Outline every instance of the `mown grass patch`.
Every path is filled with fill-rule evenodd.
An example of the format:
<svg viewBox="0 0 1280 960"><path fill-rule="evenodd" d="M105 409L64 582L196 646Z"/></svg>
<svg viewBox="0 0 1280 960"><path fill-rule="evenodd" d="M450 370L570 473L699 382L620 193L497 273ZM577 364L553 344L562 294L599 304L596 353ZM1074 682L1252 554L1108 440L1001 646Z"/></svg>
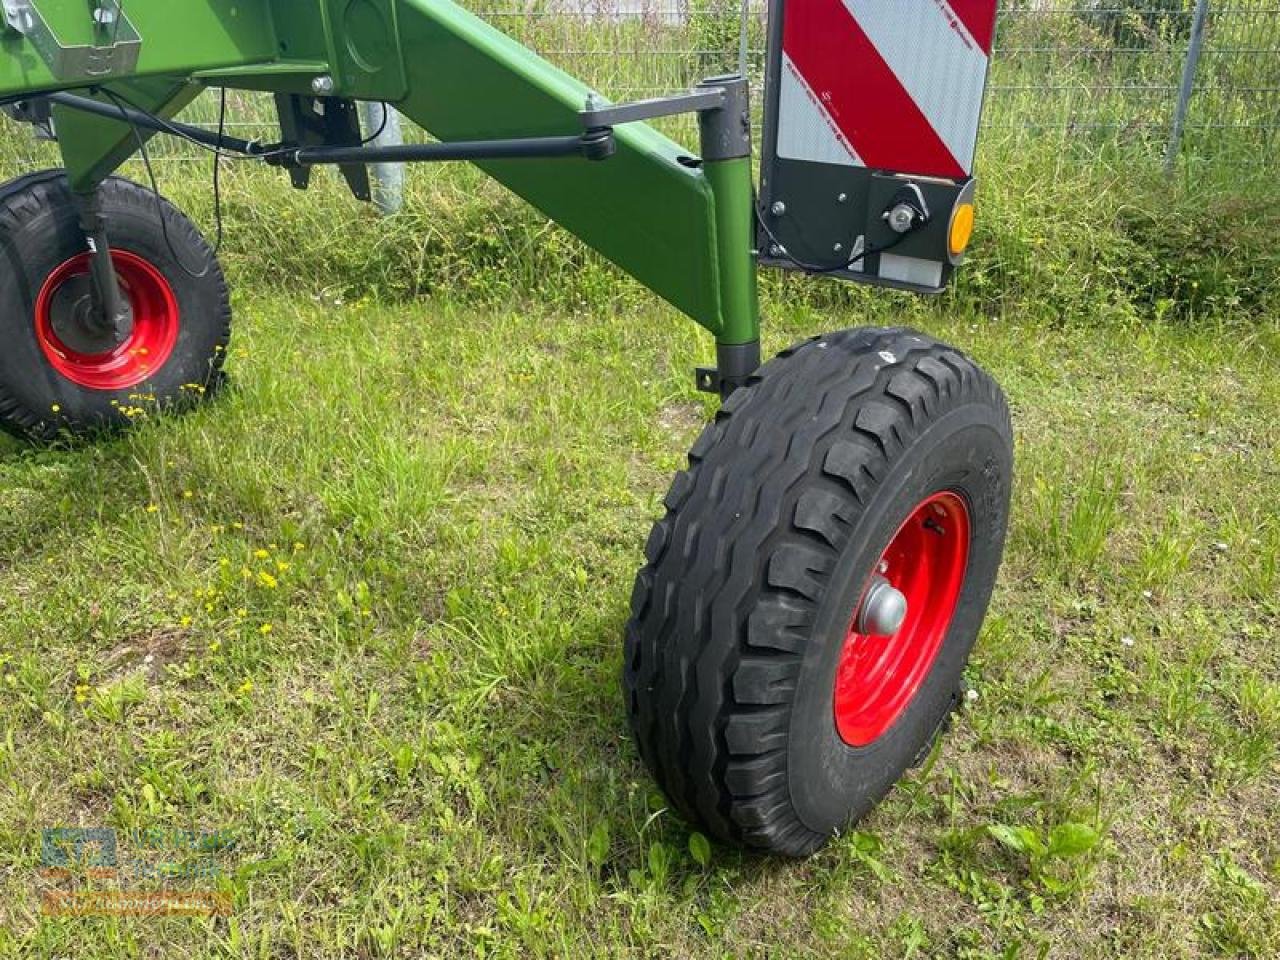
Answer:
<svg viewBox="0 0 1280 960"><path fill-rule="evenodd" d="M1274 317L1230 334L1152 318L1140 327L1065 326L1051 313L1000 316L890 296L871 312L774 301L768 347L830 327L900 319L965 346L1005 384L1015 410L1019 473L1008 561L969 675L976 694L937 753L855 832L804 864L767 861L705 844L665 809L629 744L618 693L619 635L641 546L663 490L713 402L692 390L691 368L709 352L696 330L664 310L485 309L443 298L397 304L241 288L229 391L193 417L149 423L130 436L66 450L0 446L0 674L0 845L9 868L0 879L0 948L14 956L384 956L429 953L929 956L1271 956L1280 946L1280 857L1273 814L1280 790L1275 501L1279 493L1280 337ZM38 916L39 831L56 824L229 829L239 840L219 886L235 899L232 919L55 920Z"/></svg>

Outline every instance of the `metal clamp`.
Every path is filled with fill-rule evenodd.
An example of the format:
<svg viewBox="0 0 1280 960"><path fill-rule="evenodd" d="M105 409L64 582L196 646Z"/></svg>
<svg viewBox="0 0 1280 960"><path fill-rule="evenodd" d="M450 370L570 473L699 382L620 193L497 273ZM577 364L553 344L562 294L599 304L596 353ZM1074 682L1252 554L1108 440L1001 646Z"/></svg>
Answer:
<svg viewBox="0 0 1280 960"><path fill-rule="evenodd" d="M45 21L33 0L0 0L0 14L6 28L25 37L44 60L56 80L63 81L104 78L131 73L136 67L141 45L141 37L124 13L119 0L97 0L91 19L94 37L102 39L102 43L64 45Z"/></svg>

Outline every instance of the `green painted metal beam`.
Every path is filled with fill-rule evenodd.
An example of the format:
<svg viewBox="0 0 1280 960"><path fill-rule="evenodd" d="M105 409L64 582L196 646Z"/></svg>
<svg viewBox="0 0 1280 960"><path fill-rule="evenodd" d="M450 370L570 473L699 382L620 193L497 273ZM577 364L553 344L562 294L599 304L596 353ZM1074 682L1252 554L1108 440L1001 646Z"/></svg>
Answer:
<svg viewBox="0 0 1280 960"><path fill-rule="evenodd" d="M616 128L617 154L607 160L513 160L482 163L483 169L712 332L720 333L723 321L716 239L715 194L703 171L688 165L689 152L645 124L630 124ZM396 104L403 113L442 140L569 134L582 129L577 115L591 89L448 0L400 0L396 17L410 93Z"/></svg>
<svg viewBox="0 0 1280 960"><path fill-rule="evenodd" d="M128 0L124 6L126 15L143 40L132 77L166 76L186 77L197 70L255 62L270 62L279 54L271 7L261 0ZM66 79L55 76L33 43L13 30L0 31L0 96L89 85L93 78ZM94 41L89 5L81 0L36 0L36 8L63 44L86 44Z"/></svg>
<svg viewBox="0 0 1280 960"><path fill-rule="evenodd" d="M255 89L301 90L321 69L332 78L334 95L393 101L404 114L443 141L576 134L582 129L578 115L591 89L449 0L202 0L177 4L170 0L128 0L125 10L143 41L135 75L108 83L145 108L171 116L208 84ZM704 168L679 145L639 122L616 128L617 154L602 162L582 159L487 161L480 167L716 335L722 343L744 343L758 338L754 264L750 250L752 206L748 160L710 163ZM75 186L86 187L110 173L134 150L133 133L124 123L57 110L56 120L65 162ZM26 39L9 34L0 44L0 95L89 85L54 78ZM82 9L81 5L39 0L40 9ZM76 27L68 19L58 27L72 40Z"/></svg>
<svg viewBox="0 0 1280 960"><path fill-rule="evenodd" d="M141 129L136 136L129 124L54 105L53 117L68 178L73 189L85 192L107 177L137 150L137 136L146 141L153 135ZM139 108L170 118L197 97L204 87L184 79L152 78L120 82L110 85ZM105 103L113 103L107 97L97 97Z"/></svg>

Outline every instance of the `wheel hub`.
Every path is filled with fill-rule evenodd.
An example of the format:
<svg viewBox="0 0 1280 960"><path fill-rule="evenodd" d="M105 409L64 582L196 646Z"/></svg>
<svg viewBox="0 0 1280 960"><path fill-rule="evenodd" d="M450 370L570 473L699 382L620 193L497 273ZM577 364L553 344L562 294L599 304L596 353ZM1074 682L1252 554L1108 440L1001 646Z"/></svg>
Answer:
<svg viewBox="0 0 1280 960"><path fill-rule="evenodd" d="M866 592L857 621L858 632L865 635L891 636L896 633L904 621L908 612L906 596L881 575L873 576L871 583Z"/></svg>
<svg viewBox="0 0 1280 960"><path fill-rule="evenodd" d="M836 675L833 702L837 732L849 746L864 747L882 736L904 712L928 676L950 626L964 580L970 543L970 519L966 503L957 493L942 491L925 498L916 506L888 543L868 580L848 627Z"/></svg>
<svg viewBox="0 0 1280 960"><path fill-rule="evenodd" d="M49 320L52 331L65 346L76 353L87 355L107 353L128 340L132 335L132 312L125 297L124 304L130 315L125 329L117 330L102 323L94 314L91 277L86 273L69 277L55 289L49 301Z"/></svg>
<svg viewBox="0 0 1280 960"><path fill-rule="evenodd" d="M37 341L50 365L62 376L81 387L106 391L124 390L143 382L165 364L176 346L180 325L178 301L171 287L159 269L143 257L114 247L110 253L129 317L121 331L112 330L94 316L88 253L69 258L49 274L36 299L34 322Z"/></svg>

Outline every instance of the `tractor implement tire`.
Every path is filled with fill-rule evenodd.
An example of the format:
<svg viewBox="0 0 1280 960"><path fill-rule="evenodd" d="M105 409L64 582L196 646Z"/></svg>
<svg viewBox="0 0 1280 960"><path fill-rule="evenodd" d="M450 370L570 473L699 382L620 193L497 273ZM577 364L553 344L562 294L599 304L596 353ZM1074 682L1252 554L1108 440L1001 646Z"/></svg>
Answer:
<svg viewBox="0 0 1280 960"><path fill-rule="evenodd" d="M963 670L987 608L1004 548L1013 462L1009 407L996 383L961 352L910 329L859 329L816 337L778 355L732 394L701 435L665 498L666 514L653 528L635 585L625 640L623 682L630 722L641 756L674 806L689 822L723 840L793 856L807 855L872 808L930 745L961 698Z"/></svg>
<svg viewBox="0 0 1280 960"><path fill-rule="evenodd" d="M30 440L49 441L129 425L152 411L190 407L217 388L230 333L230 310L226 282L211 249L189 218L142 186L114 176L99 186L99 197L118 281L132 312L132 327L118 335L107 335L89 325L89 255L74 199L63 170L48 170L20 177L0 187L0 429Z"/></svg>

